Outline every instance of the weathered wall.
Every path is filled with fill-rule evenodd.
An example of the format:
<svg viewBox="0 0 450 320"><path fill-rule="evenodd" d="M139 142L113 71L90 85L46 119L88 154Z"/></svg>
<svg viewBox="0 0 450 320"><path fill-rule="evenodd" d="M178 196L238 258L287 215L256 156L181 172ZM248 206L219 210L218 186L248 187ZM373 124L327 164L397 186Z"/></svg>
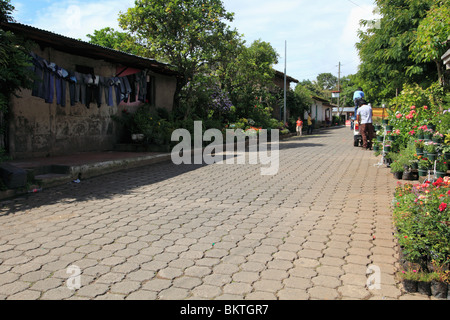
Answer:
<svg viewBox="0 0 450 320"><path fill-rule="evenodd" d="M73 106L70 106L69 91L67 86L66 99L66 106L62 107L56 104L56 97L51 105L42 99L31 95L31 90L22 90L19 94L21 98L13 98L11 102L11 117L9 127L9 153L15 159L72 154L78 152L111 150L118 141L120 136L120 127L111 119L111 115L120 114L122 109L126 108L132 112L138 107L138 103L130 104L121 103L118 107L114 100L114 106L107 106L104 102L100 108L93 102L88 109L83 103L77 103ZM117 66L101 60L97 60L71 55L48 48L42 50L38 47L33 51L41 57L58 65L67 70L75 70L76 64L94 68L95 74L106 77L116 76ZM175 78L155 75L156 92L155 99L157 107L164 107L171 110L176 82Z"/></svg>

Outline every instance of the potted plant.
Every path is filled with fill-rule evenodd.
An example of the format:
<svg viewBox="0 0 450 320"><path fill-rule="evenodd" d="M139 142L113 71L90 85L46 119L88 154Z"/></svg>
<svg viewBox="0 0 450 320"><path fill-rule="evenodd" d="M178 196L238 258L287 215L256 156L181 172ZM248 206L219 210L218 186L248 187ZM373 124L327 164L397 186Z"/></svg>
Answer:
<svg viewBox="0 0 450 320"><path fill-rule="evenodd" d="M432 139L433 134L433 130L429 129L425 129L424 132L424 140L428 140L427 141Z"/></svg>
<svg viewBox="0 0 450 320"><path fill-rule="evenodd" d="M437 143L441 143L443 139L444 136L442 136L444 135L438 132L435 132L432 137L432 141L436 142Z"/></svg>
<svg viewBox="0 0 450 320"><path fill-rule="evenodd" d="M437 152L437 145L436 143L432 141L429 141L425 143L425 147L424 149L426 150L428 159L432 161L434 161L436 160Z"/></svg>
<svg viewBox="0 0 450 320"><path fill-rule="evenodd" d="M384 138L384 132L380 130L376 131L376 133L377 141L382 142L383 142Z"/></svg>
<svg viewBox="0 0 450 320"><path fill-rule="evenodd" d="M423 154L424 149L424 145L425 145L423 140L415 140L414 143L415 143L416 153L419 154Z"/></svg>
<svg viewBox="0 0 450 320"><path fill-rule="evenodd" d="M446 176L447 174L447 168L448 170L447 162L441 160L436 162L436 172L437 178L442 177L442 178Z"/></svg>
<svg viewBox="0 0 450 320"><path fill-rule="evenodd" d="M418 288L418 282L420 278L419 272L414 269L406 271L402 270L399 274L399 276L402 281L405 291L412 293L417 292Z"/></svg>
<svg viewBox="0 0 450 320"><path fill-rule="evenodd" d="M391 150L391 143L389 142L387 142L384 147L384 149L386 152L390 152Z"/></svg>
<svg viewBox="0 0 450 320"><path fill-rule="evenodd" d="M432 267L433 271L430 276L431 284L431 292L434 297L441 299L446 299L448 290L448 284L450 284L450 271L445 269L445 263L437 263L434 259L432 262Z"/></svg>
<svg viewBox="0 0 450 320"><path fill-rule="evenodd" d="M424 133L426 129L427 131L427 126L425 125L418 127L416 133L416 135L417 139L422 140L424 139Z"/></svg>
<svg viewBox="0 0 450 320"><path fill-rule="evenodd" d="M428 174L428 170L431 164L431 163L427 158L421 157L420 157L418 165L418 170L419 176L425 176Z"/></svg>
<svg viewBox="0 0 450 320"><path fill-rule="evenodd" d="M375 152L379 152L380 148L380 142L376 141L374 141L373 144L373 151Z"/></svg>
<svg viewBox="0 0 450 320"><path fill-rule="evenodd" d="M402 179L404 168L404 167L401 161L395 160L397 161L393 161L390 166L391 170L395 178L399 180Z"/></svg>
<svg viewBox="0 0 450 320"><path fill-rule="evenodd" d="M441 145L440 147L440 151L443 153L444 157L446 160L450 160L450 145L446 144L445 145Z"/></svg>

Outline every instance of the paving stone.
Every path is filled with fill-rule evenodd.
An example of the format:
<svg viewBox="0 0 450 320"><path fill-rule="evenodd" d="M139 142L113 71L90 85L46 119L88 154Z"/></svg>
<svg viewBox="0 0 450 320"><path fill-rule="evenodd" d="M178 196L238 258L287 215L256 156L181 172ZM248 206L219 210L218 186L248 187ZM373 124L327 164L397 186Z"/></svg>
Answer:
<svg viewBox="0 0 450 320"><path fill-rule="evenodd" d="M77 291L77 296L84 297L93 298L106 293L109 289L109 286L104 284L97 283L95 284L91 284L83 286L78 290Z"/></svg>
<svg viewBox="0 0 450 320"><path fill-rule="evenodd" d="M327 287L315 286L307 290L307 292L311 299L328 300L333 300L338 299L339 295L338 291L335 289L329 288Z"/></svg>
<svg viewBox="0 0 450 320"><path fill-rule="evenodd" d="M234 283L226 284L223 288L223 292L228 294L232 294L243 295L251 292L252 291L252 287L250 284L246 283L236 282L232 282Z"/></svg>
<svg viewBox="0 0 450 320"><path fill-rule="evenodd" d="M277 292L277 295L280 300L307 300L309 299L309 295L305 290L290 288L285 288Z"/></svg>
<svg viewBox="0 0 450 320"><path fill-rule="evenodd" d="M214 285L209 285L205 284L196 287L191 291L194 297L198 297L208 299L212 299L222 293L222 290L218 287Z"/></svg>
<svg viewBox="0 0 450 320"><path fill-rule="evenodd" d="M12 295L8 297L8 300L37 300L40 298L41 294L41 292L32 290L25 290L18 293Z"/></svg>
<svg viewBox="0 0 450 320"><path fill-rule="evenodd" d="M84 180L83 186L63 185L29 197L0 202L0 212L14 212L14 215L0 215L0 299L16 298L47 299L228 299L405 299L411 297L397 289L394 276L398 255L393 233L392 214L389 206L396 183L386 168L373 166L378 160L372 153L353 147L353 136L348 134L348 128L334 128L326 132L319 131L312 137L293 138L280 142L280 170L276 176L261 176L256 166L239 165L176 166L169 162L146 166ZM382 269L382 290L366 290L365 281L367 268L372 263ZM82 270L82 289L73 291L66 287L67 267L77 263ZM290 180L293 175L305 183L299 184ZM329 161L331 155L340 161Z"/></svg>
<svg viewBox="0 0 450 320"><path fill-rule="evenodd" d="M162 291L158 294L159 299L164 300L181 300L187 298L189 295L189 291L185 289L179 288L169 288Z"/></svg>

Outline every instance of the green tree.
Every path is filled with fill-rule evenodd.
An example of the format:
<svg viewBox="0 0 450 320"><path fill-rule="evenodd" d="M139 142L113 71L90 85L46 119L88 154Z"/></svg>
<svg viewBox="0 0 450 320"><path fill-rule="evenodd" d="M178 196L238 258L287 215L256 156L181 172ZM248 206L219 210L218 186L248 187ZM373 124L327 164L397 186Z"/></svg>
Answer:
<svg viewBox="0 0 450 320"><path fill-rule="evenodd" d="M296 108L295 110L291 110L291 114L295 119L299 116L303 119L305 111L311 111L310 109L313 102L312 96L314 95L307 87L299 83L295 86L294 92L296 103Z"/></svg>
<svg viewBox="0 0 450 320"><path fill-rule="evenodd" d="M338 78L332 74L330 73L322 73L317 76L317 81L318 85L322 88L322 90L328 91L333 90L337 87L338 82Z"/></svg>
<svg viewBox="0 0 450 320"><path fill-rule="evenodd" d="M446 41L450 35L450 1L437 1L427 13L426 18L421 21L416 32L416 37L410 49L412 58L418 63L434 62L436 66L438 79L443 84L444 66L441 58L447 48Z"/></svg>
<svg viewBox="0 0 450 320"><path fill-rule="evenodd" d="M90 39L90 43L121 51L136 55L145 56L147 55L147 51L143 45L138 43L138 40L133 37L128 33L122 32L117 31L109 27L107 27L100 30L95 30L93 35L87 33L87 37Z"/></svg>
<svg viewBox="0 0 450 320"><path fill-rule="evenodd" d="M376 0L377 7L382 17L379 24L374 24L367 20L362 20L360 24L368 30L358 32L360 40L356 45L361 61L359 72L359 77L364 81L363 85L365 92L376 102L380 102L384 99L390 99L396 96L397 91L401 90L403 84L416 82L425 86L430 85L435 79L435 67L433 63L425 62L419 63L412 58L410 52L411 47L416 37L416 31L422 21L426 16L427 12L436 0Z"/></svg>
<svg viewBox="0 0 450 320"><path fill-rule="evenodd" d="M7 123L4 121L8 119L9 103L11 95L16 95L21 88L31 88L32 84L32 80L29 67L31 66L29 52L30 44L8 31L0 30L0 112L3 116L3 122L0 123L0 133L4 133ZM9 0L0 0L0 22L10 22L14 21L11 14L14 9ZM0 146L3 147L5 141L1 141Z"/></svg>
<svg viewBox="0 0 450 320"><path fill-rule="evenodd" d="M237 32L231 29L227 23L233 21L233 14L226 11L221 0L137 0L134 7L128 9L126 13L121 13L119 17L119 24L125 31L129 31L134 37L139 38L141 43L145 46L151 56L165 60L174 66L181 75L178 79L174 100L174 110L179 109L182 89L201 69L206 64L213 64L221 59L237 44Z"/></svg>
<svg viewBox="0 0 450 320"><path fill-rule="evenodd" d="M220 78L225 90L230 93L230 97L236 109L237 117L251 118L263 126L267 120L271 117L272 108L277 102L277 96L274 83L275 73L273 67L278 61L278 55L275 49L267 42L260 40L256 40L248 47L242 44L239 49L239 53L236 58L228 63L224 69L219 69Z"/></svg>
<svg viewBox="0 0 450 320"><path fill-rule="evenodd" d="M12 22L13 20L12 15L11 15L14 8L10 3L10 0L0 0L0 23L3 22Z"/></svg>

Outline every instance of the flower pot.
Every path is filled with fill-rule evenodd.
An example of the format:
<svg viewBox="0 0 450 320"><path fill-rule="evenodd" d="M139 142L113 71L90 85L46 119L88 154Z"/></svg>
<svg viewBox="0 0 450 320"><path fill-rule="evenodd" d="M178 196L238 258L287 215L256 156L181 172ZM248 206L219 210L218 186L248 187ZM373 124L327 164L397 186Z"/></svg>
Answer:
<svg viewBox="0 0 450 320"><path fill-rule="evenodd" d="M388 136L388 140L391 141L395 141L397 137L395 136Z"/></svg>
<svg viewBox="0 0 450 320"><path fill-rule="evenodd" d="M132 134L132 141L143 141L144 139L144 134Z"/></svg>
<svg viewBox="0 0 450 320"><path fill-rule="evenodd" d="M378 152L379 150L379 146L373 146L373 151Z"/></svg>
<svg viewBox="0 0 450 320"><path fill-rule="evenodd" d="M441 139L442 141L441 137L434 137L433 135L432 141L437 143L441 143Z"/></svg>
<svg viewBox="0 0 450 320"><path fill-rule="evenodd" d="M386 152L390 152L391 150L391 146L385 146L384 149Z"/></svg>
<svg viewBox="0 0 450 320"><path fill-rule="evenodd" d="M405 291L412 293L417 292L418 288L418 284L417 281L412 280L408 280L404 279L403 282L403 284Z"/></svg>
<svg viewBox="0 0 450 320"><path fill-rule="evenodd" d="M418 169L418 163L416 162L412 162L411 165L411 169L416 170Z"/></svg>
<svg viewBox="0 0 450 320"><path fill-rule="evenodd" d="M422 140L424 139L424 134L423 133L419 133L418 135L417 133L417 139Z"/></svg>
<svg viewBox="0 0 450 320"><path fill-rule="evenodd" d="M422 148L416 148L416 153L419 154L423 154L424 149Z"/></svg>
<svg viewBox="0 0 450 320"><path fill-rule="evenodd" d="M417 284L417 289L418 293L426 295L431 296L431 282L419 281Z"/></svg>
<svg viewBox="0 0 450 320"><path fill-rule="evenodd" d="M399 179L397 180L401 180L403 176L403 172L402 171L400 172L393 172L394 178Z"/></svg>
<svg viewBox="0 0 450 320"><path fill-rule="evenodd" d="M439 299L446 299L447 297L448 288L447 283L434 280L432 280L431 283L430 288L431 286L431 292L433 296Z"/></svg>
<svg viewBox="0 0 450 320"><path fill-rule="evenodd" d="M377 136L377 141L382 142L383 142L384 138L383 136Z"/></svg>
<svg viewBox="0 0 450 320"><path fill-rule="evenodd" d="M412 173L410 171L406 170L404 172L403 170L402 176L402 180L408 180L406 181L413 180L412 177Z"/></svg>
<svg viewBox="0 0 450 320"><path fill-rule="evenodd" d="M450 153L444 153L445 160L450 160Z"/></svg>
<svg viewBox="0 0 450 320"><path fill-rule="evenodd" d="M447 174L447 172L436 171L436 174L437 178L444 178Z"/></svg>
<svg viewBox="0 0 450 320"><path fill-rule="evenodd" d="M427 176L428 172L428 170L426 169L420 169L419 167L418 172L419 176L422 177Z"/></svg>
<svg viewBox="0 0 450 320"><path fill-rule="evenodd" d="M437 157L437 154L435 153L427 153L427 158L431 161L435 161Z"/></svg>
<svg viewBox="0 0 450 320"><path fill-rule="evenodd" d="M383 119L382 122L382 124L388 124L389 122L389 120L387 119Z"/></svg>
<svg viewBox="0 0 450 320"><path fill-rule="evenodd" d="M427 158L428 154L428 153L425 149L423 152L423 157Z"/></svg>
<svg viewBox="0 0 450 320"><path fill-rule="evenodd" d="M428 123L427 128L433 131L437 130L436 129L436 125L430 124L429 125Z"/></svg>
<svg viewBox="0 0 450 320"><path fill-rule="evenodd" d="M432 139L432 135L430 134L424 134L424 140L428 141Z"/></svg>
<svg viewBox="0 0 450 320"><path fill-rule="evenodd" d="M386 127L386 131L392 131L393 130L393 126L391 125L387 125Z"/></svg>

